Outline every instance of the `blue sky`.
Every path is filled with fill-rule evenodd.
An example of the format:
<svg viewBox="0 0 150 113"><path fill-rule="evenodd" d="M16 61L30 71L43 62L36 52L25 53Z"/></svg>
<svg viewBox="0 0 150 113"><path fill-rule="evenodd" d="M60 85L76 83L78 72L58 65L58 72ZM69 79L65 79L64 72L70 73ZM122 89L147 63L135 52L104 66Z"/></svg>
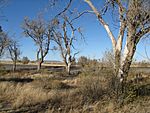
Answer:
<svg viewBox="0 0 150 113"><path fill-rule="evenodd" d="M35 60L36 58L36 47L31 39L24 36L22 32L23 32L21 25L23 21L25 16L27 16L31 19L35 19L36 18L38 14L42 13L43 14L45 19L49 20L61 10L62 10L65 5L67 0L61 0L63 1L58 3L60 4L56 4L55 8L48 8L48 0L9 0L8 4L4 7L3 6L2 12L5 17L5 19L1 19L0 21L0 25L1 25L4 31L8 32L10 36L15 36L15 37L20 43L20 45L22 53L21 57L26 56L30 58L31 60ZM80 25L83 30L83 33L85 37L86 43L83 43L83 41L79 40L77 45L76 43L76 47L80 52L78 56L85 56L98 59L102 58L104 52L107 50L111 49L111 41L110 41L106 32L100 24L95 16L91 14L88 14L79 19L76 23L76 25ZM142 46L146 44L148 46L146 46L148 54L150 54L150 41L148 40L142 40L138 45L137 49L137 53L135 54L135 58L138 60L143 60L145 55L145 46ZM81 11L85 9L89 9L88 5L82 1L80 0L75 0L75 1L71 8L75 8L77 7ZM61 60L59 53L54 51L49 51L51 52L47 55L46 60ZM95 5L99 7L103 4L99 2L101 1L100 0L93 0ZM104 18L109 22L107 23L111 23L110 15ZM117 31L113 29L116 35ZM5 21L6 18L9 21Z"/></svg>

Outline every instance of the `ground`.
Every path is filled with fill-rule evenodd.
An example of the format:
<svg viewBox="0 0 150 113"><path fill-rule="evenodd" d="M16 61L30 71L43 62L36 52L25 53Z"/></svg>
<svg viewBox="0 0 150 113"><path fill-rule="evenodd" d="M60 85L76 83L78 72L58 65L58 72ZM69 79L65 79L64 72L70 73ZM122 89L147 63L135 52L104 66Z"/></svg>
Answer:
<svg viewBox="0 0 150 113"><path fill-rule="evenodd" d="M40 72L25 70L27 71L9 72L11 71L2 71L0 75L0 112L3 113L150 113L150 79L148 74L137 80L133 78L134 72L130 73L131 76L129 78L126 93L123 94L119 93L117 94L115 89L113 76L109 72L101 71L97 72L95 71L91 72L85 71L75 74L69 75L64 72L50 72L44 70Z"/></svg>

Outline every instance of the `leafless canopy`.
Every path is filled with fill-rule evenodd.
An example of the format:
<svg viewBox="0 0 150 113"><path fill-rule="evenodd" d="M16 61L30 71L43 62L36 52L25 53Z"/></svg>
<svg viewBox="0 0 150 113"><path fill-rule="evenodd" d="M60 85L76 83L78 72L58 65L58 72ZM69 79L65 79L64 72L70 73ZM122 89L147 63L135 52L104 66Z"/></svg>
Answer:
<svg viewBox="0 0 150 113"><path fill-rule="evenodd" d="M16 69L16 65L17 61L18 60L20 55L21 55L21 53L18 42L17 41L13 39L9 39L9 43L7 47L8 51L10 57L13 62L13 71L17 70Z"/></svg>
<svg viewBox="0 0 150 113"><path fill-rule="evenodd" d="M19 59L19 54L20 56L21 52L19 48L18 42L14 40L11 39L9 42L8 49L10 56L11 60L15 62L16 61Z"/></svg>
<svg viewBox="0 0 150 113"><path fill-rule="evenodd" d="M50 44L50 42L52 35L51 28L52 30L51 24L48 24L43 21L45 20L43 20L40 18L39 18L36 20L31 20L27 18L24 19L23 27L22 27L24 31L24 33L26 36L31 38L35 43L37 47L37 60L39 63L39 67L38 71L40 69L41 65L41 63L43 63L45 57L48 53Z"/></svg>
<svg viewBox="0 0 150 113"><path fill-rule="evenodd" d="M54 38L53 39L56 43L57 44L59 49L64 62L66 66L66 68L69 74L70 72L70 67L72 63L75 59L75 56L80 52L75 52L74 54L73 50L75 49L74 45L74 41L76 41L77 40L75 36L75 32L79 31L77 30L79 29L74 28L73 23L71 23L69 19L65 14L64 16L63 14L62 19L63 20L61 24L59 21L58 27L59 25L59 29L53 29L54 34Z"/></svg>

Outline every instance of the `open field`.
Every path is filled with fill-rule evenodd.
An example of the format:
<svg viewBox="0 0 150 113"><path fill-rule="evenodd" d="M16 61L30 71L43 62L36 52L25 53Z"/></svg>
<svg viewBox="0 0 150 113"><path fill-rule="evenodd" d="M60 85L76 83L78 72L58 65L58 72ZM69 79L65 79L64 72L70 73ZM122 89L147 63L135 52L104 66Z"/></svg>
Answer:
<svg viewBox="0 0 150 113"><path fill-rule="evenodd" d="M150 113L150 73L147 73L147 75L137 81L134 78L137 72L133 71L130 74L129 83L132 79L132 82L128 87L127 91L124 95L116 94L113 77L109 69L105 70L99 70L93 71L88 69L86 70L82 70L82 72L70 75L66 74L63 70L59 71L46 70L42 69L40 73L35 70L24 70L17 72L1 72L0 77L0 112L3 113Z"/></svg>

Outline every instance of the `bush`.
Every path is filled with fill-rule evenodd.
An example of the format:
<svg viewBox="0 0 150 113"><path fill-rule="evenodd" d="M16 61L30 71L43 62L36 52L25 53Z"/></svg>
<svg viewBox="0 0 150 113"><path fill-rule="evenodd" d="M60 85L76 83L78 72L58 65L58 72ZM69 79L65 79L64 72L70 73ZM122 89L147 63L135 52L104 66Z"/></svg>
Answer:
<svg viewBox="0 0 150 113"><path fill-rule="evenodd" d="M27 58L29 57L23 57L22 60L23 65L24 64L27 64L31 61Z"/></svg>
<svg viewBox="0 0 150 113"><path fill-rule="evenodd" d="M95 77L89 76L81 78L81 87L79 88L79 92L80 92L83 98L83 101L86 102L93 102L97 101L101 98L102 98L105 93L105 91L106 91L104 86L105 86L101 80L100 77L94 76Z"/></svg>
<svg viewBox="0 0 150 113"><path fill-rule="evenodd" d="M78 60L78 64L82 67L84 67L88 62L88 58L84 56L81 56Z"/></svg>

